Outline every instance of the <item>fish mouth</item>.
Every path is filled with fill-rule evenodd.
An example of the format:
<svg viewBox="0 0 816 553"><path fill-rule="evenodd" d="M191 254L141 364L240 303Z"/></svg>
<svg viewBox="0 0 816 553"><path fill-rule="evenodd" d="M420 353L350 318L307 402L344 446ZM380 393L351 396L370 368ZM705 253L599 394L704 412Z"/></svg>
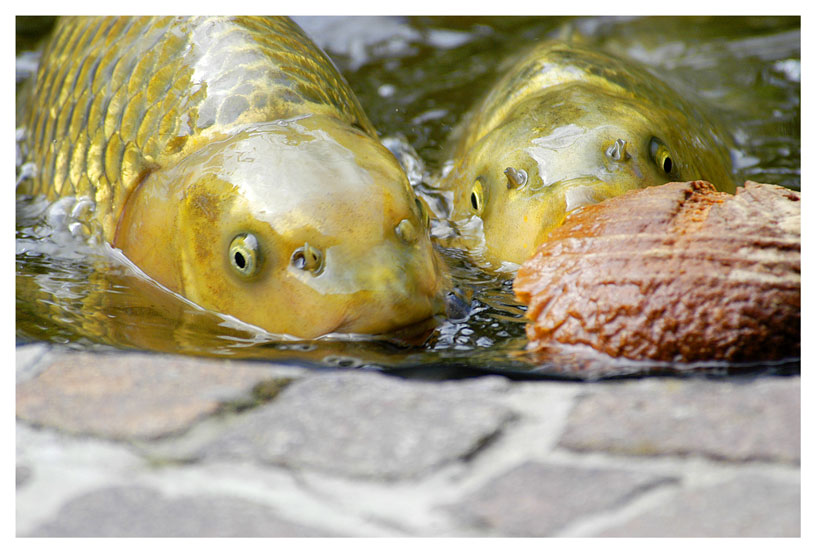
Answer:
<svg viewBox="0 0 816 553"><path fill-rule="evenodd" d="M419 345L447 314L445 298L446 287L437 285L433 293L427 294L421 293L415 296L407 296L392 303L385 300L376 302L370 307L348 310L340 317L339 321L330 334L385 339L391 341L406 342L412 345ZM373 327L366 328L367 319L381 321ZM421 342L417 342L418 336L424 336ZM385 326L389 330L381 330ZM399 325L394 327L395 322Z"/></svg>
<svg viewBox="0 0 816 553"><path fill-rule="evenodd" d="M557 184L562 188L565 202L565 212L568 213L580 208L599 203L607 199L621 194L623 191L613 184L602 180L596 177L578 177L558 182Z"/></svg>
<svg viewBox="0 0 816 553"><path fill-rule="evenodd" d="M385 339L390 342L406 346L423 346L428 339L439 324L438 315L433 315L409 325L398 329L382 336Z"/></svg>
<svg viewBox="0 0 816 553"><path fill-rule="evenodd" d="M320 337L322 338L355 339L371 339L384 340L406 346L422 346L439 323L439 314L434 314L425 318L386 332L365 333L354 330L362 315L356 315L346 316L334 330Z"/></svg>
<svg viewBox="0 0 816 553"><path fill-rule="evenodd" d="M354 267L346 271L339 267L333 274L330 270L325 271L321 278L335 277L349 285L346 289L325 287L330 292L334 292L344 299L344 305L334 312L328 326L328 333L372 337L414 336L436 326L435 319L445 313L444 295L451 286L450 278L443 261L428 241L427 251L417 252L412 248L386 248L377 255L366 255L354 262L344 264ZM343 261L342 256L334 256Z"/></svg>
<svg viewBox="0 0 816 553"><path fill-rule="evenodd" d="M363 334L354 330L362 315L358 312L345 311L336 326L328 334Z"/></svg>
<svg viewBox="0 0 816 553"><path fill-rule="evenodd" d="M564 193L565 205L565 209L568 213L580 208L598 203L605 198L599 198L597 193L591 184L575 184L566 189Z"/></svg>

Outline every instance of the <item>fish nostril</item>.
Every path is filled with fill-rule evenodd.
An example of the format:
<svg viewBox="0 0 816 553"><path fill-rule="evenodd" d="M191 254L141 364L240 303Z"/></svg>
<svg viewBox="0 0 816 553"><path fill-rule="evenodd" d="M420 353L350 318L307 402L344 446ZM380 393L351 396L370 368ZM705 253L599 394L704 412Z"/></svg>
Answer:
<svg viewBox="0 0 816 553"><path fill-rule="evenodd" d="M605 151L606 156L614 161L626 160L630 158L630 154L626 150L627 142L619 138Z"/></svg>
<svg viewBox="0 0 816 553"><path fill-rule="evenodd" d="M293 266L301 270L309 271L315 274L319 274L322 270L323 266L323 255L321 250L307 243L294 251L291 260Z"/></svg>
<svg viewBox="0 0 816 553"><path fill-rule="evenodd" d="M507 178L507 188L509 189L518 188L526 184L528 177L527 172L523 169L518 170L512 167L507 167L504 172Z"/></svg>
<svg viewBox="0 0 816 553"><path fill-rule="evenodd" d="M416 241L417 237L417 232L415 226L407 219L402 219L395 228L396 235L406 244L410 244Z"/></svg>

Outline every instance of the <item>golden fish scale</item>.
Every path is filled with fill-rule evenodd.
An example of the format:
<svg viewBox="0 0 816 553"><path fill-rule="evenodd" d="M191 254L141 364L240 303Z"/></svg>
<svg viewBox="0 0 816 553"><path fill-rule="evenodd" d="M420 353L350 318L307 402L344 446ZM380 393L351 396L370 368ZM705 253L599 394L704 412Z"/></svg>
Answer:
<svg viewBox="0 0 816 553"><path fill-rule="evenodd" d="M37 168L37 175L18 187L21 193L43 194L52 199L63 196L87 196L95 199L96 209L89 223L110 241L121 211L128 196L148 172L170 165L208 142L228 135L238 126L308 114L328 114L358 126L372 136L377 136L350 88L329 59L287 18L255 17L174 18L62 17L43 53L25 123L27 134L24 151Z"/></svg>
<svg viewBox="0 0 816 553"><path fill-rule="evenodd" d="M685 115L683 122L694 127L698 133L710 134L716 143L720 141L709 129L713 126L705 115L689 102L684 101L680 94L636 64L578 45L567 43L544 42L534 47L510 65L504 68L504 75L461 127L456 130L456 135L459 139L454 158L460 157L480 139L499 124L518 104L550 88L569 83L581 82L612 95L635 99L646 99L654 110Z"/></svg>

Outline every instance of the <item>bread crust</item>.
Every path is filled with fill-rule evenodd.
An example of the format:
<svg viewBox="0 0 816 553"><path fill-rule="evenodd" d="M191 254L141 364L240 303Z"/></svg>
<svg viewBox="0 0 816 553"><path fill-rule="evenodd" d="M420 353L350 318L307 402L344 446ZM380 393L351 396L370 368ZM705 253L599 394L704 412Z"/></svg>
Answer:
<svg viewBox="0 0 816 553"><path fill-rule="evenodd" d="M518 300L528 305L527 349L534 352L563 351L563 346L586 346L615 358L677 362L715 361L744 362L775 360L800 355L800 193L779 186L749 182L734 195L719 192L707 181L676 182L639 190L573 212L521 268L513 285Z"/></svg>

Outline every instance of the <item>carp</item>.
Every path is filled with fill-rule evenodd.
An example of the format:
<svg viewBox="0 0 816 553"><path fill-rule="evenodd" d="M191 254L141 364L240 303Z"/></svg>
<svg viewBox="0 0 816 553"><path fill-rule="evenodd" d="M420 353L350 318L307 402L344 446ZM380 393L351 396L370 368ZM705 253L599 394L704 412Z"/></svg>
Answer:
<svg viewBox="0 0 816 553"><path fill-rule="evenodd" d="M108 242L159 284L204 308L231 316L271 333L309 339L331 333L381 334L428 320L442 309L447 274L430 241L428 218L396 159L382 144L354 94L328 57L289 18L267 17L61 17L44 50L23 123L26 133L22 151L30 171L18 181L17 194L43 195L52 200L75 196L84 209L76 216L87 239Z"/></svg>
<svg viewBox="0 0 816 553"><path fill-rule="evenodd" d="M702 179L712 182L722 191L735 192L730 155L730 137L691 102L638 64L578 45L559 41L549 41L538 44L509 67L481 101L472 109L452 136L452 166L440 179L438 187L452 196L450 219L458 233L453 244L469 251L487 267L512 270L530 257L552 229L560 225L569 212L631 190L668 182Z"/></svg>

